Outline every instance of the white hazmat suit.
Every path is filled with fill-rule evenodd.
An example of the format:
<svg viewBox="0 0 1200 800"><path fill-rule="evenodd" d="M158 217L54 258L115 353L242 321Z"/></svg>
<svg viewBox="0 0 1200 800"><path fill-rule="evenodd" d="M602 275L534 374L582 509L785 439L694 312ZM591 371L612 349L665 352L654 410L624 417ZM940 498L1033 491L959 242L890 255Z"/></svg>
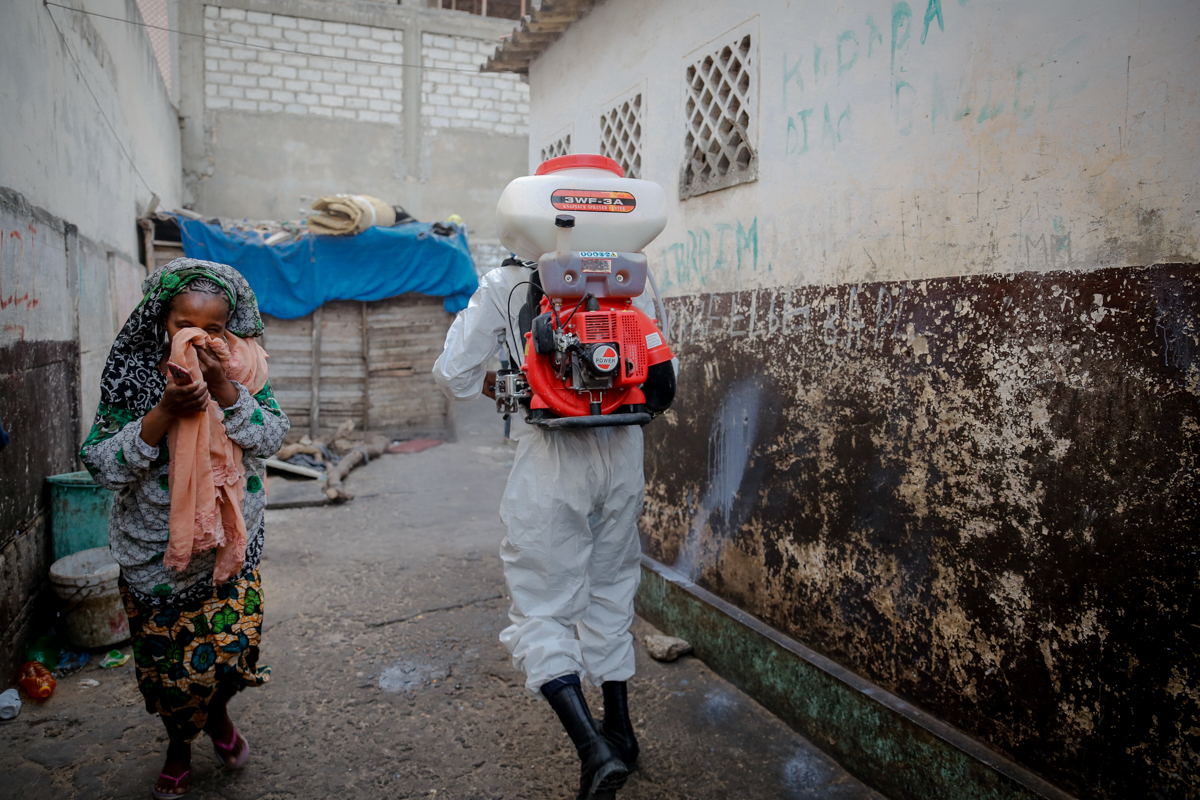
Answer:
<svg viewBox="0 0 1200 800"><path fill-rule="evenodd" d="M519 414L513 417L512 436L520 441L499 512L508 530L500 550L511 595L510 624L499 635L517 667L526 673L526 689L535 696L544 683L567 674L589 678L596 684L627 680L636 672L631 627L633 602L640 578L640 545L636 524L642 510L644 490L642 430L637 425L548 432L525 423ZM502 266L487 273L466 309L459 313L447 335L444 350L432 369L436 382L458 399L480 394L490 360L498 351L500 333L511 339L509 322L519 338L518 313L528 298L528 287L518 285L531 279L534 271L518 266ZM650 299L644 294L633 302L653 319L656 315Z"/></svg>

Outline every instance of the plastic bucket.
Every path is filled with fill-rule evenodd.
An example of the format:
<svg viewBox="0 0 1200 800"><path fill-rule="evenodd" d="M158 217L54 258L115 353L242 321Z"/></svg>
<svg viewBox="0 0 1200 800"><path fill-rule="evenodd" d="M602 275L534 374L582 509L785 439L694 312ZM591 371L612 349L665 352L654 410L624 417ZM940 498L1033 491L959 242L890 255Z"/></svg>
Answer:
<svg viewBox="0 0 1200 800"><path fill-rule="evenodd" d="M119 568L107 547L84 550L56 561L50 568L50 579L53 590L65 603L63 614L67 639L74 647L84 649L108 647L124 641L130 637L128 621L118 588Z"/></svg>
<svg viewBox="0 0 1200 800"><path fill-rule="evenodd" d="M107 546L110 508L113 501L113 493L95 483L88 471L80 471L47 477L50 488L50 526L55 561L83 550Z"/></svg>

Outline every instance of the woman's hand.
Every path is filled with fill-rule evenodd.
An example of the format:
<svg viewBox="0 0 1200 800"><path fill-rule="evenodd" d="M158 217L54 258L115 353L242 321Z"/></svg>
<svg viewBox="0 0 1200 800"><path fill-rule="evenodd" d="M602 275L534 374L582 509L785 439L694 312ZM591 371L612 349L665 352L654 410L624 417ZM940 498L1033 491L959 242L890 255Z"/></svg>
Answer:
<svg viewBox="0 0 1200 800"><path fill-rule="evenodd" d="M208 387L204 381L181 384L176 383L173 376L168 373L166 387L160 402L142 418L141 437L148 445L158 446L173 419L207 410L210 397Z"/></svg>
<svg viewBox="0 0 1200 800"><path fill-rule="evenodd" d="M238 392L236 388L228 378L220 361L212 351L206 346L197 346L195 350L205 382L214 399L223 407L229 407L236 403L238 398Z"/></svg>
<svg viewBox="0 0 1200 800"><path fill-rule="evenodd" d="M167 385L161 398L156 408L161 410L167 416L172 418L194 414L206 410L209 399L209 391L206 382L202 381L185 384L177 384L172 376L168 375Z"/></svg>

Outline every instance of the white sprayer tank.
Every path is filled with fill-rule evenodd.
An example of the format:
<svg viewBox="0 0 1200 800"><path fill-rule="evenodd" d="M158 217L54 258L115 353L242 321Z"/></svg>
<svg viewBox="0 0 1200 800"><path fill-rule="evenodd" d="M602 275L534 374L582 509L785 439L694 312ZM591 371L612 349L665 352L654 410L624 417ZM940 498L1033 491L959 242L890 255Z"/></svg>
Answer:
<svg viewBox="0 0 1200 800"><path fill-rule="evenodd" d="M666 223L665 192L658 183L622 177L621 167L613 160L597 155L570 155L544 161L535 175L515 179L504 190L497 206L500 240L508 250L523 259L537 261L542 255L557 251L556 217L565 213L575 217L570 247L573 252L592 251L640 252L663 231Z"/></svg>

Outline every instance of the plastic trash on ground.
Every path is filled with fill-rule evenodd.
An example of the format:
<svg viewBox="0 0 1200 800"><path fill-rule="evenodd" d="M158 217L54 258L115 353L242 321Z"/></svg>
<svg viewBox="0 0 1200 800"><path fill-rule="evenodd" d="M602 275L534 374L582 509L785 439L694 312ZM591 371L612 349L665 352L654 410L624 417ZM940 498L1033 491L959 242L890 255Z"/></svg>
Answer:
<svg viewBox="0 0 1200 800"><path fill-rule="evenodd" d="M15 718L20 712L22 705L18 691L14 688L11 688L0 694L0 720L10 720Z"/></svg>
<svg viewBox="0 0 1200 800"><path fill-rule="evenodd" d="M54 671L55 678L64 678L79 671L89 663L90 659L89 653L83 651L63 650Z"/></svg>
<svg viewBox="0 0 1200 800"><path fill-rule="evenodd" d="M120 651L114 649L109 652L101 663L101 668L108 669L119 667L127 663L131 657L130 655L122 655Z"/></svg>
<svg viewBox="0 0 1200 800"><path fill-rule="evenodd" d="M58 665L60 657L61 646L57 635L53 629L36 639L26 652L26 661L39 662L45 665Z"/></svg>
<svg viewBox="0 0 1200 800"><path fill-rule="evenodd" d="M19 672L18 682L32 698L42 700L48 698L57 686L57 682L45 665L36 661L25 662Z"/></svg>

